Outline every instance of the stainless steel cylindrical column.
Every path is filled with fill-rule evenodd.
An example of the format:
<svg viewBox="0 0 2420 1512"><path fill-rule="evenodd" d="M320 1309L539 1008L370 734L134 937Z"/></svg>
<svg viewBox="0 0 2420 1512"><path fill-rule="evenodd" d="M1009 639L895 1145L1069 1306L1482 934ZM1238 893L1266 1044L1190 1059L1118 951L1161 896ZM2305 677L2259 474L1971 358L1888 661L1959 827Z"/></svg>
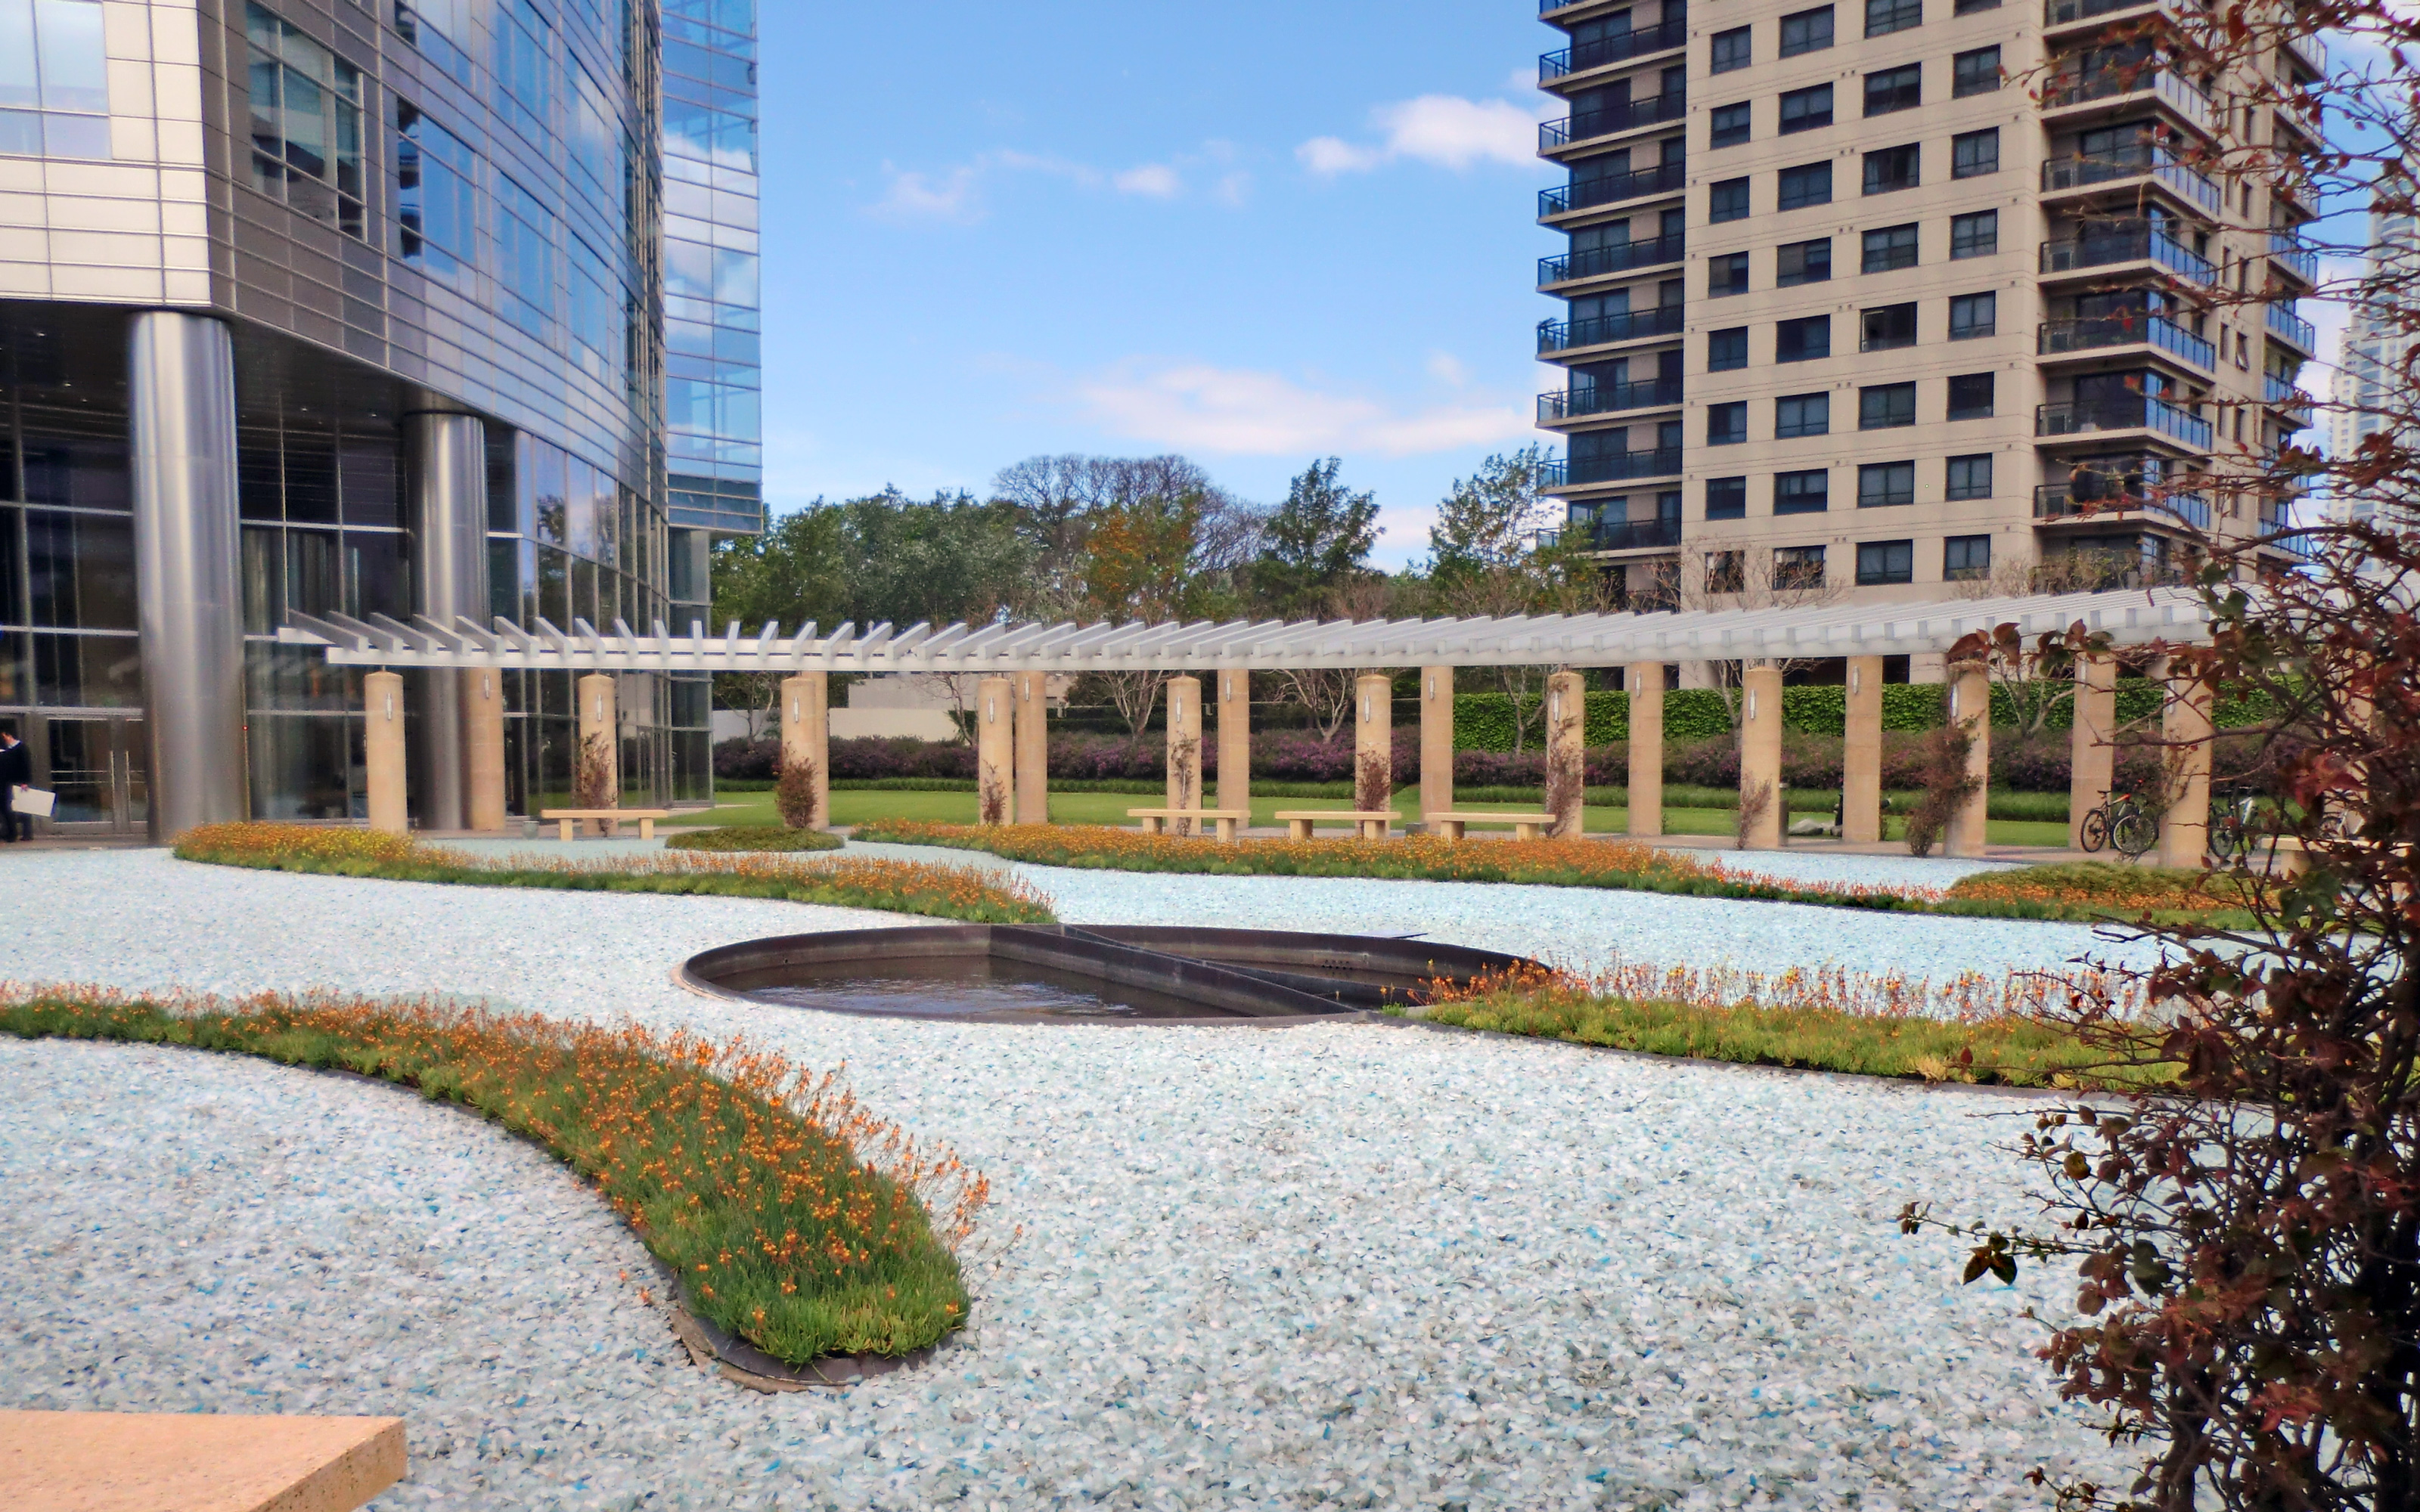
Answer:
<svg viewBox="0 0 2420 1512"><path fill-rule="evenodd" d="M216 318L155 310L135 315L131 325L129 377L136 579L147 719L149 835L162 843L198 825L243 819L247 810L235 393L231 334Z"/></svg>
<svg viewBox="0 0 2420 1512"><path fill-rule="evenodd" d="M458 615L479 623L487 618L486 551L487 504L486 429L478 416L448 412L417 412L404 417L409 471L415 612L450 626ZM423 829L473 828L468 746L458 673L442 669L419 671L411 724L411 769L417 780L416 808Z"/></svg>

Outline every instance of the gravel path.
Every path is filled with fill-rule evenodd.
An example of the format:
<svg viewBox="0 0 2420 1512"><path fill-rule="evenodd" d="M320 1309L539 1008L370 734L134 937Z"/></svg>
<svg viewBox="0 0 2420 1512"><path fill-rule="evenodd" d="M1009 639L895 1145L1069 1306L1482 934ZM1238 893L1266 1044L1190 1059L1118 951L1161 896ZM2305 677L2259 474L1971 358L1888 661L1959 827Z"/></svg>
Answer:
<svg viewBox="0 0 2420 1512"><path fill-rule="evenodd" d="M687 1365L634 1288L645 1279L637 1243L545 1158L464 1116L388 1089L238 1060L112 1046L0 1042L0 1171L17 1220L0 1230L8 1406L398 1412L410 1421L413 1473L380 1507L996 1506L2034 1507L2026 1470L2115 1472L2099 1437L2046 1390L2024 1306L2062 1314L2068 1279L2029 1271L2019 1287L1957 1287L1955 1242L1898 1237L1888 1219L1911 1196L1999 1219L2029 1211L2015 1165L1993 1148L2016 1103L1972 1094L1637 1060L1554 1045L1348 1025L1274 1031L954 1025L844 1018L697 999L666 980L686 953L751 935L900 919L757 902L445 888L193 868L155 853L55 853L7 860L0 975L136 986L473 993L544 1011L743 1032L814 1064L841 1060L872 1105L958 1148L993 1177L998 1199L973 1329L929 1368L831 1396L749 1395ZM1123 879L1140 918L1178 880Z"/></svg>

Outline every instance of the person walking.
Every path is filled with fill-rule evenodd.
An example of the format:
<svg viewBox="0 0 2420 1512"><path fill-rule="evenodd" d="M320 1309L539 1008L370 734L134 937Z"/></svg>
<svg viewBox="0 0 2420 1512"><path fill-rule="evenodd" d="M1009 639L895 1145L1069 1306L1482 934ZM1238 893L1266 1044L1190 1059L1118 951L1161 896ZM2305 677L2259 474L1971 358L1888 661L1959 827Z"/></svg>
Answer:
<svg viewBox="0 0 2420 1512"><path fill-rule="evenodd" d="M30 816L16 811L13 799L20 790L30 786L33 776L29 750L12 731L0 730L0 838L8 843L32 839Z"/></svg>

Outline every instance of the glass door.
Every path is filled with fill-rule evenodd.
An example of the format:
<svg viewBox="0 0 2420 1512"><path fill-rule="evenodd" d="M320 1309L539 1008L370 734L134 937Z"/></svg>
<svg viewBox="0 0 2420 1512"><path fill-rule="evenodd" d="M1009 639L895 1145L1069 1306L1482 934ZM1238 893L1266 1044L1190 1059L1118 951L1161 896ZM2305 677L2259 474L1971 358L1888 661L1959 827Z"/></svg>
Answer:
<svg viewBox="0 0 2420 1512"><path fill-rule="evenodd" d="M41 830L64 834L124 836L141 834L147 828L147 780L143 720L125 717L44 717L39 737L31 742L37 754L37 783L56 795L54 812Z"/></svg>

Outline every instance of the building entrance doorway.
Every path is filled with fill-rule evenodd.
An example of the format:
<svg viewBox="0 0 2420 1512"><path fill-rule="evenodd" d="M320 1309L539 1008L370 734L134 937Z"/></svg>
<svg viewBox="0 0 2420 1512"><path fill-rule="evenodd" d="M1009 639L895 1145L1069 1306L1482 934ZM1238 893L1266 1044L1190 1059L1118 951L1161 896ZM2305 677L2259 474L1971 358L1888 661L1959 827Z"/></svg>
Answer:
<svg viewBox="0 0 2420 1512"><path fill-rule="evenodd" d="M131 716L38 716L27 740L34 752L36 785L55 793L55 806L48 828L55 834L126 837L144 835L148 826L147 761L144 720Z"/></svg>

